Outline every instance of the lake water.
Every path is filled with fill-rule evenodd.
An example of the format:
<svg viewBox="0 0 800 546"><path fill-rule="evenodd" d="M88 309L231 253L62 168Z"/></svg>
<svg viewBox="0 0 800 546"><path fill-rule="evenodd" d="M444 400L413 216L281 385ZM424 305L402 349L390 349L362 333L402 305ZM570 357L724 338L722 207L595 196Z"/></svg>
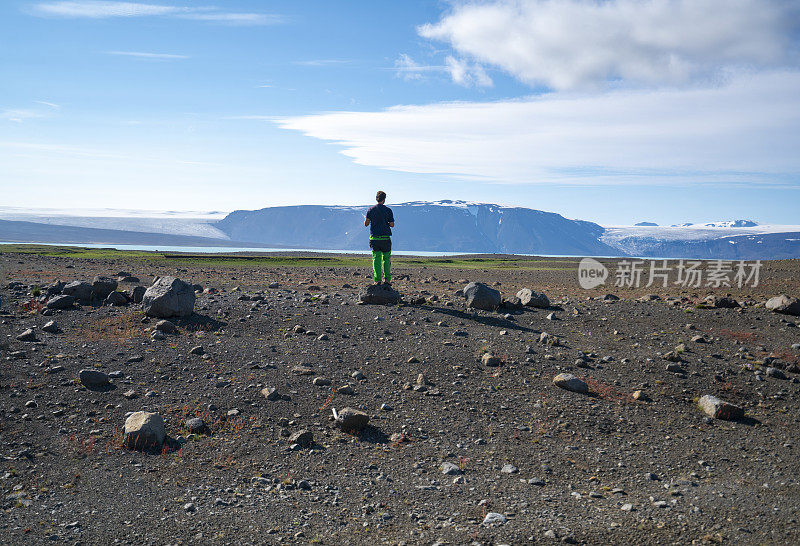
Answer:
<svg viewBox="0 0 800 546"><path fill-rule="evenodd" d="M85 248L101 248L134 251L174 252L191 253L206 253L210 254L219 253L254 252L260 253L275 252L280 252L284 253L291 252L370 255L371 250L337 250L294 248L234 247L202 247L180 246L139 245L117 244L99 244L87 243L75 244L53 243L26 243L4 242L0 241L0 244L11 244L16 245L23 244ZM394 255L437 257L463 255L470 254L462 252L437 252L392 250Z"/></svg>

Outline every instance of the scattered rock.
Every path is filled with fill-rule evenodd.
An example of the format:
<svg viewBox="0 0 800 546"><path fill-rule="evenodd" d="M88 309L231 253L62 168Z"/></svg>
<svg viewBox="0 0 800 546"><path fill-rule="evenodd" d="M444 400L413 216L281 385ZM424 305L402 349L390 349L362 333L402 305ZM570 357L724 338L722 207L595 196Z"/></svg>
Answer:
<svg viewBox="0 0 800 546"><path fill-rule="evenodd" d="M340 429L345 432L359 432L369 423L369 417L365 412L351 407L346 407L337 413L335 409L333 410L335 422Z"/></svg>
<svg viewBox="0 0 800 546"><path fill-rule="evenodd" d="M173 323L169 321L164 319L157 322L155 326L155 329L166 334L178 334L179 330L177 326Z"/></svg>
<svg viewBox="0 0 800 546"><path fill-rule="evenodd" d="M76 300L74 296L70 295L57 295L48 300L46 307L52 310L60 310L72 308Z"/></svg>
<svg viewBox="0 0 800 546"><path fill-rule="evenodd" d="M553 384L556 386L569 391L585 394L589 392L588 385L583 381L572 374L564 373L560 373L553 378Z"/></svg>
<svg viewBox="0 0 800 546"><path fill-rule="evenodd" d="M104 299L104 305L111 306L120 306L127 305L128 301L127 297L121 292L117 291L113 291Z"/></svg>
<svg viewBox="0 0 800 546"><path fill-rule="evenodd" d="M713 295L708 295L703 301L704 304L710 307L719 308L738 308L739 306L738 302L734 299L729 297L724 297Z"/></svg>
<svg viewBox="0 0 800 546"><path fill-rule="evenodd" d="M184 317L192 315L196 298L195 293L191 285L174 277L167 276L160 278L144 292L142 303L145 313L149 316L164 318L177 317Z"/></svg>
<svg viewBox="0 0 800 546"><path fill-rule="evenodd" d="M517 467L511 464L506 464L501 468L501 473L510 474L515 474L519 471Z"/></svg>
<svg viewBox="0 0 800 546"><path fill-rule="evenodd" d="M298 444L302 447L307 448L313 444L313 436L312 432L306 429L301 429L290 436L288 440L291 444Z"/></svg>
<svg viewBox="0 0 800 546"><path fill-rule="evenodd" d="M166 438L166 434L164 420L159 414L142 411L138 411L133 413L126 419L123 430L123 445L128 449L143 451L150 450L160 450L162 447Z"/></svg>
<svg viewBox="0 0 800 546"><path fill-rule="evenodd" d="M28 328L15 337L18 341L29 342L33 342L37 341L36 335L33 329Z"/></svg>
<svg viewBox="0 0 800 546"><path fill-rule="evenodd" d="M546 309L550 307L550 302L545 294L535 292L527 288L522 288L516 295L520 302L523 306Z"/></svg>
<svg viewBox="0 0 800 546"><path fill-rule="evenodd" d="M766 375L774 378L784 380L788 378L783 371L775 367L766 367Z"/></svg>
<svg viewBox="0 0 800 546"><path fill-rule="evenodd" d="M504 515L496 512L488 512L482 521L482 525L501 525L506 523L507 519Z"/></svg>
<svg viewBox="0 0 800 546"><path fill-rule="evenodd" d="M501 303L501 295L499 291L493 289L482 283L478 283L472 282L465 286L463 290L463 294L466 299L466 303L467 307L472 308L493 311L497 309Z"/></svg>
<svg viewBox="0 0 800 546"><path fill-rule="evenodd" d="M105 300L111 293L117 289L118 284L116 279L104 276L95 276L92 282L92 290L96 298L101 301Z"/></svg>
<svg viewBox="0 0 800 546"><path fill-rule="evenodd" d="M481 358L482 364L488 367L496 367L502 365L502 359L499 357L491 353L484 353Z"/></svg>
<svg viewBox="0 0 800 546"><path fill-rule="evenodd" d="M451 462L443 462L439 468L442 474L449 475L460 475L462 472L460 468L455 464Z"/></svg>
<svg viewBox="0 0 800 546"><path fill-rule="evenodd" d="M141 303L146 292L146 288L143 286L135 286L131 291L131 301L134 303Z"/></svg>
<svg viewBox="0 0 800 546"><path fill-rule="evenodd" d="M796 316L800 316L800 299L799 299L785 295L781 295L770 298L765 304L765 308L776 313L785 314Z"/></svg>
<svg viewBox="0 0 800 546"><path fill-rule="evenodd" d="M744 410L740 407L723 401L712 395L704 395L698 400L698 405L710 418L725 420L735 420L744 417Z"/></svg>
<svg viewBox="0 0 800 546"><path fill-rule="evenodd" d="M196 355L203 355L205 351L203 347L201 346L194 346L196 347L192 347L189 351L189 354Z"/></svg>
<svg viewBox="0 0 800 546"><path fill-rule="evenodd" d="M51 320L52 321L48 321L42 328L42 331L54 334L59 332L59 330L58 326L56 322Z"/></svg>
<svg viewBox="0 0 800 546"><path fill-rule="evenodd" d="M206 424L202 418L195 418L186 419L185 427L189 433L198 434L202 434L207 432L208 428Z"/></svg>
<svg viewBox="0 0 800 546"><path fill-rule="evenodd" d="M282 396L275 387L266 387L261 390L261 393L267 400L272 401L281 400Z"/></svg>
<svg viewBox="0 0 800 546"><path fill-rule="evenodd" d="M98 370L88 369L83 369L78 372L78 377L81 384L88 388L94 389L106 387L110 383L110 379L108 375Z"/></svg>
<svg viewBox="0 0 800 546"><path fill-rule="evenodd" d="M650 401L650 397L641 390L636 390L632 395L633 399L638 401L645 402Z"/></svg>
<svg viewBox="0 0 800 546"><path fill-rule="evenodd" d="M92 285L86 282L78 281L74 281L65 285L62 290L62 294L72 296L78 301L83 304L90 304L93 290Z"/></svg>

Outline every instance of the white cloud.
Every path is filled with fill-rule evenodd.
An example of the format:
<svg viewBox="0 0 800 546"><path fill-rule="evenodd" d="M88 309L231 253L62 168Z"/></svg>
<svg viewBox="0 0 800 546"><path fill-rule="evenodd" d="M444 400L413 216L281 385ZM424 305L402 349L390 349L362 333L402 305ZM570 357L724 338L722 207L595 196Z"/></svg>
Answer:
<svg viewBox="0 0 800 546"><path fill-rule="evenodd" d="M47 117L46 114L40 111L29 109L7 109L0 111L0 120L10 121L16 123L21 123L29 119L34 119Z"/></svg>
<svg viewBox="0 0 800 546"><path fill-rule="evenodd" d="M112 17L131 17L173 14L181 10L177 7L129 2L82 0L84 1L62 1L42 3L35 6L34 11L42 14L67 17L105 18Z"/></svg>
<svg viewBox="0 0 800 546"><path fill-rule="evenodd" d="M161 60L176 60L189 58L188 56L175 54L141 52L125 51L110 51L106 54L121 56L127 56L146 59Z"/></svg>
<svg viewBox="0 0 800 546"><path fill-rule="evenodd" d="M397 76L407 80L424 80L430 73L439 73L449 75L453 82L466 87L477 86L485 87L494 85L491 78L487 75L483 66L450 56L446 57L444 65L424 65L417 62L407 54L401 54L395 62L394 70Z"/></svg>
<svg viewBox="0 0 800 546"><path fill-rule="evenodd" d="M457 59L449 55L446 59L447 68L453 82L466 87L477 86L485 87L492 86L493 82L480 65L474 63L470 63L462 59Z"/></svg>
<svg viewBox="0 0 800 546"><path fill-rule="evenodd" d="M437 72L443 72L447 71L447 66L424 65L417 62L407 54L401 54L395 62L394 70L397 76L407 80L424 80L426 73Z"/></svg>
<svg viewBox="0 0 800 546"><path fill-rule="evenodd" d="M93 18L97 19L119 17L165 16L240 25L253 25L274 24L282 21L280 16L258 13L238 13L222 11L213 7L190 7L171 5L150 4L134 2L82 0L58 1L40 3L33 6L32 13L43 16L52 16L74 18Z"/></svg>
<svg viewBox="0 0 800 546"><path fill-rule="evenodd" d="M748 66L773 69L797 64L797 33L800 28L800 2L795 0L636 0L498 0L491 2L458 3L436 23L418 27L421 37L448 43L460 56L501 68L525 83L559 89L586 88L620 80L637 84L681 84L715 77L726 68Z"/></svg>
<svg viewBox="0 0 800 546"><path fill-rule="evenodd" d="M518 100L483 103L445 103L422 106L398 106L376 112L339 112L278 119L280 127L339 144L356 163L404 172L441 174L506 183L627 184L693 182L785 183L790 177L796 186L800 168L800 72L777 71L755 75L738 73L721 86L650 90L615 90L597 94L558 92Z"/></svg>
<svg viewBox="0 0 800 546"><path fill-rule="evenodd" d="M333 66L338 65L349 64L353 61L346 59L311 59L313 60L295 61L293 64L300 66Z"/></svg>

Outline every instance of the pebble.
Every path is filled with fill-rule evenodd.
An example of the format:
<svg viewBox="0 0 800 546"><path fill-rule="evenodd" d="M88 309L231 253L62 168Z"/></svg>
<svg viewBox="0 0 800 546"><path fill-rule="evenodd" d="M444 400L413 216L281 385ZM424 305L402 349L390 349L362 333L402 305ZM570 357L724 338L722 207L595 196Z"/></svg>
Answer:
<svg viewBox="0 0 800 546"><path fill-rule="evenodd" d="M570 391L584 394L589 392L588 385L583 381L572 374L564 373L560 373L553 378L553 384L558 387Z"/></svg>
<svg viewBox="0 0 800 546"><path fill-rule="evenodd" d="M502 514L495 512L488 512L484 518L482 524L485 525L499 524L503 524L507 521L506 517Z"/></svg>
<svg viewBox="0 0 800 546"><path fill-rule="evenodd" d="M458 466L451 462L443 462L439 468L442 474L449 475L458 475L462 473L461 469Z"/></svg>

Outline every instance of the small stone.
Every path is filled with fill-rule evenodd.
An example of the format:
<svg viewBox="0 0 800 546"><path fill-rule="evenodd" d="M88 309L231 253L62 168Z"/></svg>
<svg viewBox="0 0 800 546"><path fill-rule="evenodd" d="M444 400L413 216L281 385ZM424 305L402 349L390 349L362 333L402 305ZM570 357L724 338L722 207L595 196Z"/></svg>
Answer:
<svg viewBox="0 0 800 546"><path fill-rule="evenodd" d="M626 503L621 506L621 510L630 512L631 511L633 510L633 505L630 503Z"/></svg>
<svg viewBox="0 0 800 546"><path fill-rule="evenodd" d="M55 321L49 321L42 327L42 331L55 334L59 331L59 329Z"/></svg>
<svg viewBox="0 0 800 546"><path fill-rule="evenodd" d="M49 299L46 305L48 309L53 310L64 309L68 309L73 307L75 301L75 297L71 295L59 295Z"/></svg>
<svg viewBox="0 0 800 546"><path fill-rule="evenodd" d="M166 437L166 433L163 419L159 414L141 411L133 413L127 417L123 430L123 445L129 449L139 450L160 449L163 444Z"/></svg>
<svg viewBox="0 0 800 546"><path fill-rule="evenodd" d="M704 395L698 400L698 405L703 412L711 418L725 420L735 420L744 417L744 411L741 407L725 402L714 396L710 395Z"/></svg>
<svg viewBox="0 0 800 546"><path fill-rule="evenodd" d="M100 388L109 384L110 380L108 375L98 370L87 369L83 369L78 372L78 377L81 384L88 388Z"/></svg>
<svg viewBox="0 0 800 546"><path fill-rule="evenodd" d="M203 419L195 417L188 419L185 423L185 427L189 433L196 434L201 434L207 431L207 426Z"/></svg>
<svg viewBox="0 0 800 546"><path fill-rule="evenodd" d="M348 395L354 395L355 391L351 385L344 385L340 387L335 391L339 394Z"/></svg>
<svg viewBox="0 0 800 546"><path fill-rule="evenodd" d="M787 379L787 377L782 370L774 367L768 367L766 370L766 375L774 378L783 380Z"/></svg>
<svg viewBox="0 0 800 546"><path fill-rule="evenodd" d="M313 444L313 436L312 432L306 429L302 429L294 433L289 437L288 441L291 443L298 444L302 447L307 448Z"/></svg>
<svg viewBox="0 0 800 546"><path fill-rule="evenodd" d="M638 390L633 393L632 397L633 399L638 401L645 402L650 401L650 399L642 390Z"/></svg>
<svg viewBox="0 0 800 546"><path fill-rule="evenodd" d="M505 464L501 469L501 473L510 474L515 474L519 471L517 467L513 465L509 464Z"/></svg>
<svg viewBox="0 0 800 546"><path fill-rule="evenodd" d="M330 381L332 380L322 377L315 377L312 382L314 385L319 386L330 386L332 382Z"/></svg>
<svg viewBox="0 0 800 546"><path fill-rule="evenodd" d="M275 387L266 387L261 390L261 393L267 400L272 401L281 400L282 396Z"/></svg>
<svg viewBox="0 0 800 546"><path fill-rule="evenodd" d="M484 353L481 358L482 364L488 367L496 367L502 365L502 359L499 357L491 353Z"/></svg>
<svg viewBox="0 0 800 546"><path fill-rule="evenodd" d="M560 373L553 378L553 384L556 386L569 391L585 394L589 392L588 385L583 381L572 374L564 373Z"/></svg>
<svg viewBox="0 0 800 546"><path fill-rule="evenodd" d="M456 465L450 462L444 462L439 467L442 474L449 475L458 475L462 473L461 469Z"/></svg>
<svg viewBox="0 0 800 546"><path fill-rule="evenodd" d="M502 525L507 521L506 517L502 514L495 512L488 512L484 518L482 524L485 525Z"/></svg>
<svg viewBox="0 0 800 546"><path fill-rule="evenodd" d="M358 432L367 426L369 419L368 415L363 411L350 407L346 407L339 412L334 412L334 416L336 423L343 432Z"/></svg>
<svg viewBox="0 0 800 546"><path fill-rule="evenodd" d="M33 342L37 340L34 330L29 328L23 331L23 332L16 336L17 341L29 342Z"/></svg>
<svg viewBox="0 0 800 546"><path fill-rule="evenodd" d="M203 355L205 351L204 352L204 348L201 346L195 346L190 349L189 354L196 355Z"/></svg>
<svg viewBox="0 0 800 546"><path fill-rule="evenodd" d="M177 326L169 320L163 319L157 322L155 327L157 331L167 334L177 334L179 330Z"/></svg>

